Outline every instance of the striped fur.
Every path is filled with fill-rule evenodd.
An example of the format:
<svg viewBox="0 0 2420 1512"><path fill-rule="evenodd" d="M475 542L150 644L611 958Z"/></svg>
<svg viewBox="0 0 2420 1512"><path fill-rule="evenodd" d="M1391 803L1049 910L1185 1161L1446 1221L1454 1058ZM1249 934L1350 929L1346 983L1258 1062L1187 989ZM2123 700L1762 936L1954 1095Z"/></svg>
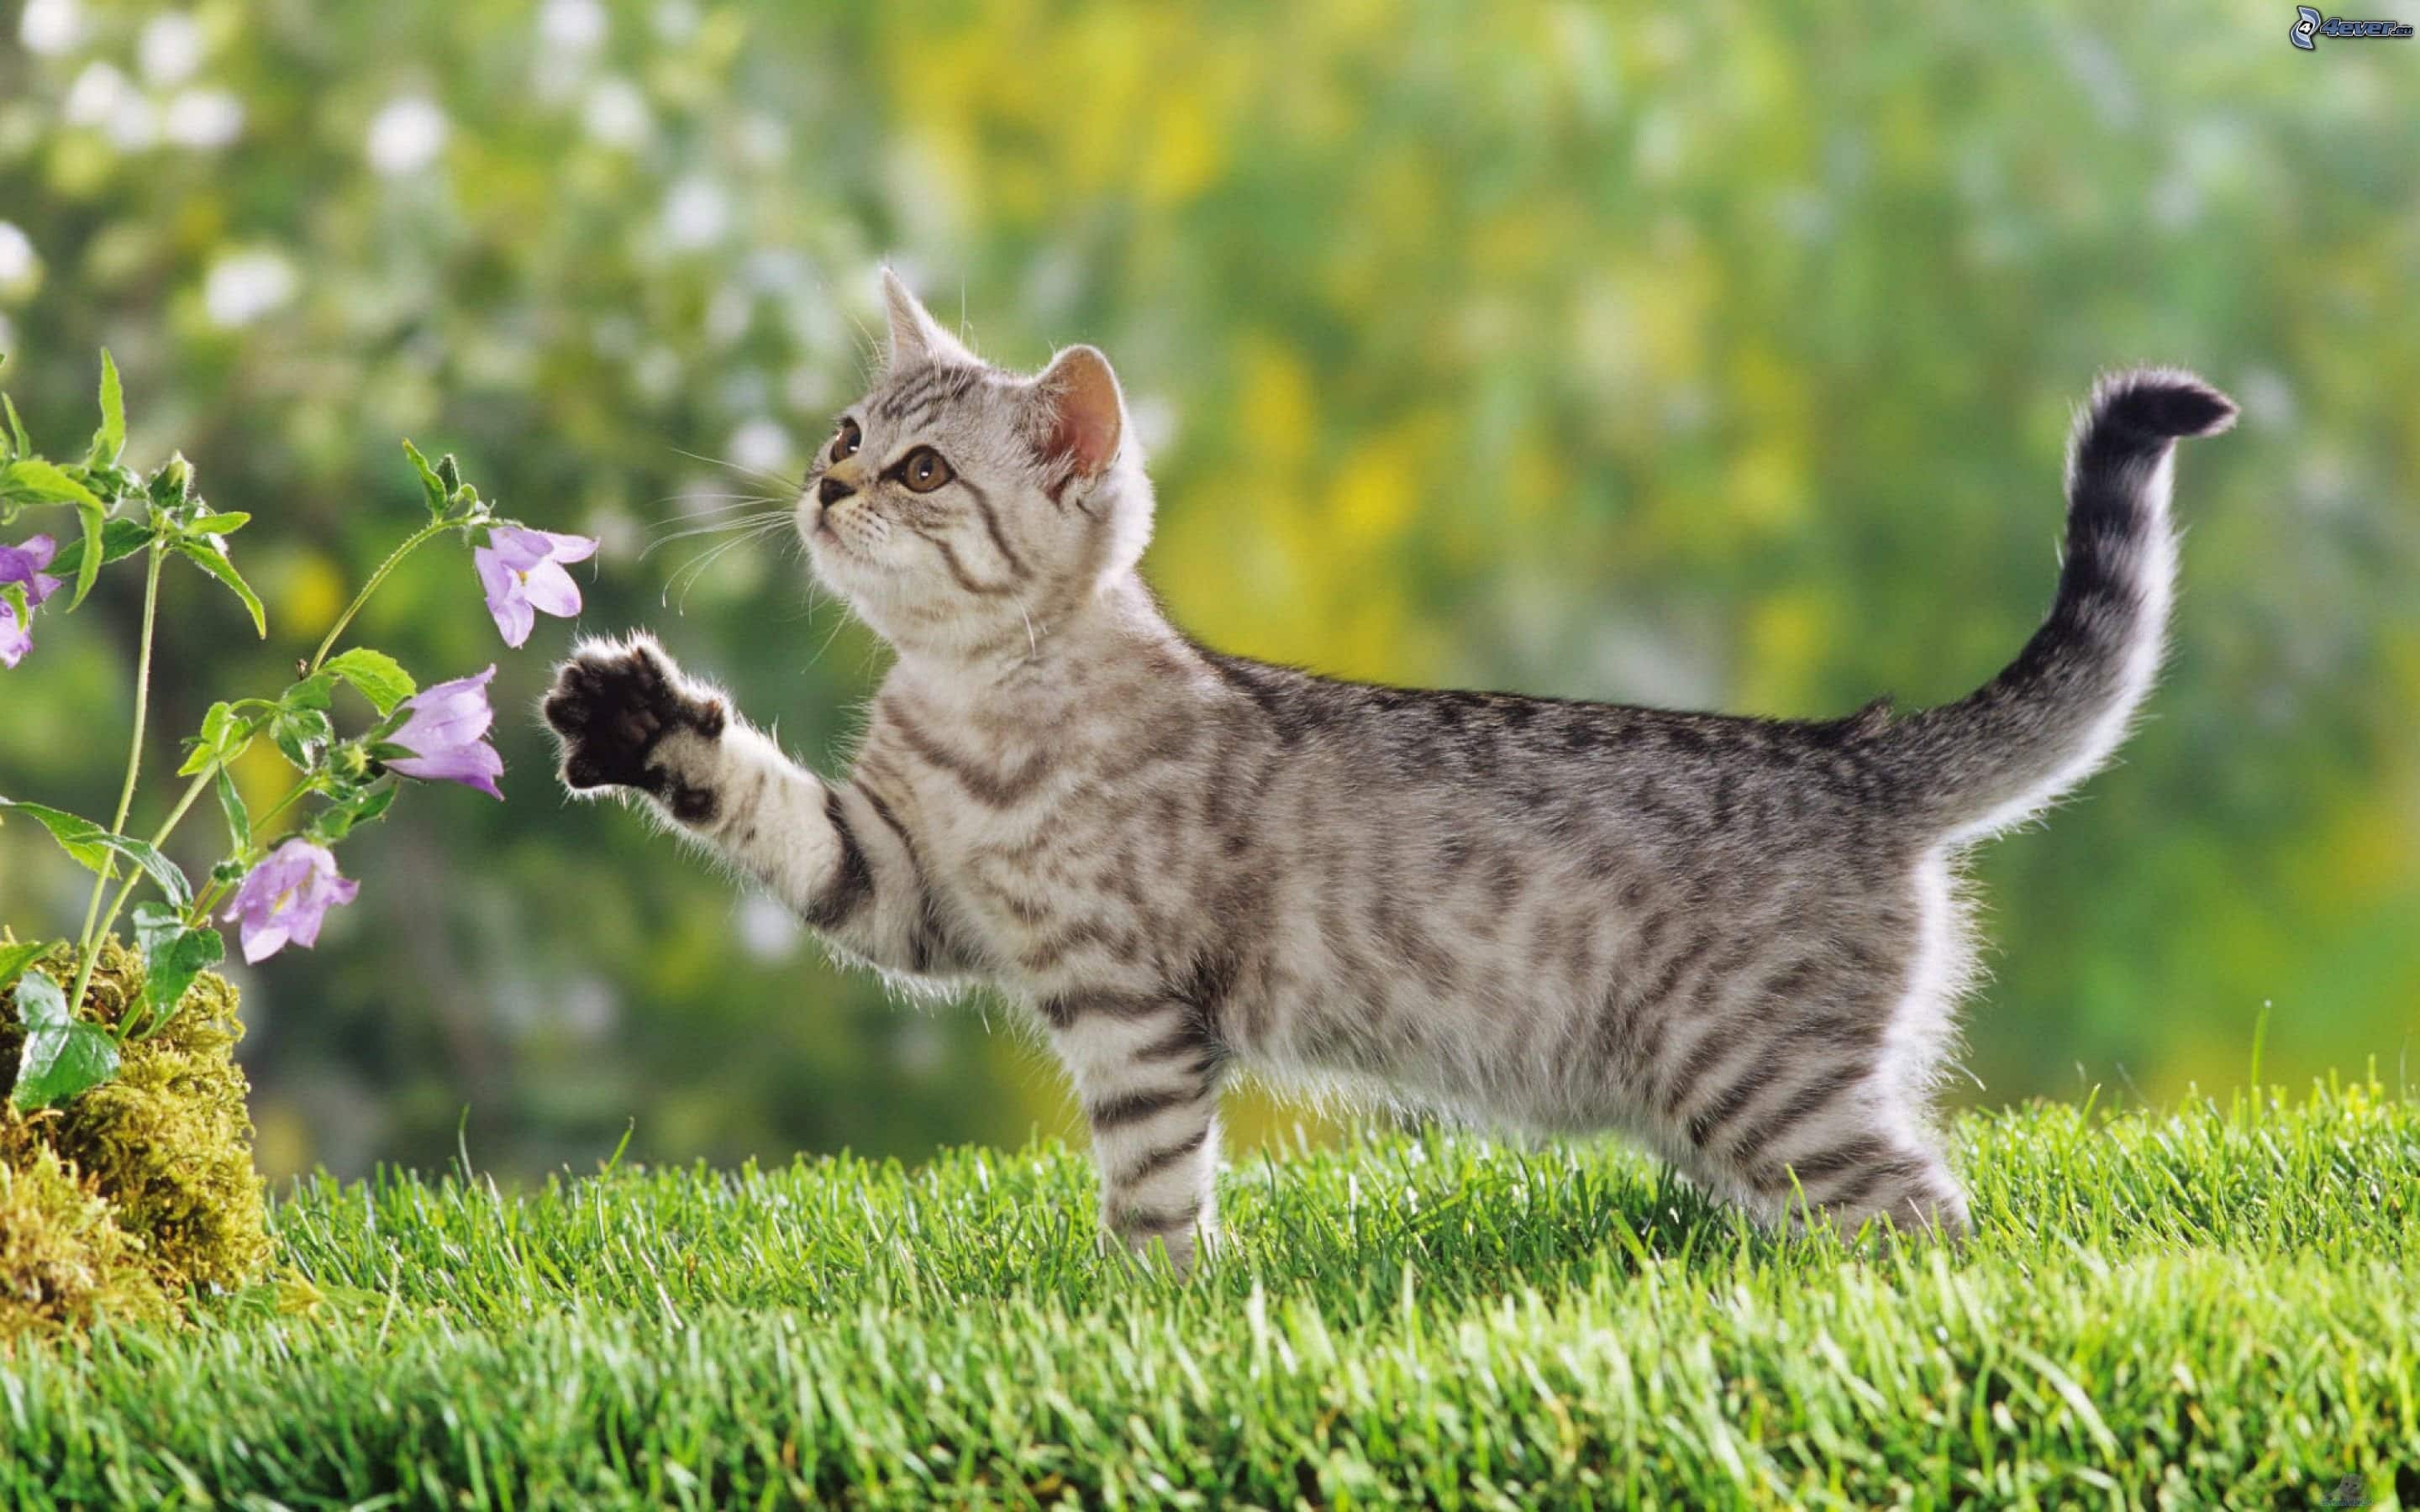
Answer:
<svg viewBox="0 0 2420 1512"><path fill-rule="evenodd" d="M2175 554L2166 511L2173 438L2223 429L2232 407L2186 375L2146 371L2104 381L2081 419L2070 463L2069 549L2051 615L2016 662L1969 700L1897 720L1881 704L1832 722L1774 721L1484 693L1357 686L1205 651L1171 626L1135 572L1151 524L1151 491L1106 362L1078 347L1030 380L983 366L892 283L892 363L874 393L851 409L863 449L826 459L799 505L814 566L898 651L847 779L807 773L643 638L582 645L547 702L575 792L640 794L670 822L789 901L841 952L916 987L990 986L1024 1007L1067 1067L1094 1133L1106 1227L1186 1267L1214 1232L1218 1089L1233 1070L1537 1130L1624 1132L1765 1221L1890 1219L1960 1229L1965 1204L1930 1128L1930 1099L1974 952L1952 872L1960 848L2040 809L2114 749L2157 670ZM957 481L919 495L885 470L927 444L946 456Z"/></svg>

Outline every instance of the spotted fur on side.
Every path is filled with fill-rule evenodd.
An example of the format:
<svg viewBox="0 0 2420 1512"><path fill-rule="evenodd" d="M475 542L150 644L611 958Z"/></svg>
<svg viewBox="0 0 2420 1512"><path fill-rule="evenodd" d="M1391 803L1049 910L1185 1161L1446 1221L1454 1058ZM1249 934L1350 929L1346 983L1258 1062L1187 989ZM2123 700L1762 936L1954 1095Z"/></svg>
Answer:
<svg viewBox="0 0 2420 1512"><path fill-rule="evenodd" d="M1931 1129L1930 1102L1975 952L1954 871L1962 849L2040 810L2108 758L2149 687L2160 659L2176 556L2168 508L2174 439L2224 430L2234 407L2188 374L2147 369L2104 379L2081 413L2070 456L2067 550L2052 611L2015 663L1965 701L1898 719L1881 703L1837 721L1779 721L1517 696L1355 685L1205 650L1171 625L1136 572L1152 525L1153 495L1108 361L1078 347L1031 378L983 364L887 275L892 357L875 390L849 409L797 509L815 571L896 649L850 775L829 780L800 767L643 636L580 646L546 703L575 793L628 793L789 902L842 954L922 989L988 985L1027 1011L1067 1067L1093 1130L1107 1229L1138 1251L1161 1243L1181 1268L1213 1237L1219 1088L1236 1070L1538 1131L1621 1131L1767 1223L1869 1218L1962 1230L1966 1205Z"/></svg>

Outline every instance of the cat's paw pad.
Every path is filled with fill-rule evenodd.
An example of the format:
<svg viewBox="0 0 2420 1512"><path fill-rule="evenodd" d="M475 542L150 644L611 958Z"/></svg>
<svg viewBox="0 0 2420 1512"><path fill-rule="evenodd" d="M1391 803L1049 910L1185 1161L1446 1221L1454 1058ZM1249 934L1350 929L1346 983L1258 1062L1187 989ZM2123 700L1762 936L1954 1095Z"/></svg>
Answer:
<svg viewBox="0 0 2420 1512"><path fill-rule="evenodd" d="M636 635L626 641L586 641L560 667L543 706L544 717L561 740L563 782L576 792L613 787L636 788L670 801L695 792L662 758L665 740L685 731L708 743L721 738L728 717L721 699L690 686L650 638Z"/></svg>

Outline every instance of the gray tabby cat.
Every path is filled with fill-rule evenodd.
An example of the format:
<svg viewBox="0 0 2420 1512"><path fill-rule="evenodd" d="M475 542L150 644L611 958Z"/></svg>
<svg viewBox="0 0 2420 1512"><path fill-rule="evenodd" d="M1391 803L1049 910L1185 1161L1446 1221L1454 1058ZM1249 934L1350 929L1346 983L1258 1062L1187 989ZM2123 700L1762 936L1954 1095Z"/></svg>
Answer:
<svg viewBox="0 0 2420 1512"><path fill-rule="evenodd" d="M1976 951L1955 867L1962 850L2036 813L2099 766L2122 738L2160 664L2176 555L2168 511L2174 440L2224 430L2234 406L2185 373L2137 370L2096 387L2070 451L2066 555L2050 616L2010 667L1964 701L1899 718L1882 702L1838 721L1777 721L1497 694L1357 686L1205 650L1168 624L1136 570L1153 525L1153 493L1109 363L1091 347L1069 347L1032 378L982 363L889 274L890 363L874 390L842 415L796 510L816 573L896 650L851 773L836 780L804 770L643 636L581 644L544 704L575 794L628 793L788 902L842 954L918 990L989 986L1031 1012L1067 1067L1091 1125L1109 1230L1140 1252L1161 1242L1180 1270L1213 1235L1218 1088L1233 1070L1541 1131L1620 1130L1763 1221L1888 1219L1962 1232L1966 1205L1931 1130L1928 1105Z"/></svg>

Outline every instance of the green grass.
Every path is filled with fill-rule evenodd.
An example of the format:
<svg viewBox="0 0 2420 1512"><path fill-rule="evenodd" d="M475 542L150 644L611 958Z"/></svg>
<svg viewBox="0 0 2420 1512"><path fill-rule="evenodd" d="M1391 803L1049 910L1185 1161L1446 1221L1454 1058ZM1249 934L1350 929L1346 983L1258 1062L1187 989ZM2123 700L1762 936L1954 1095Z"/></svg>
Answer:
<svg viewBox="0 0 2420 1512"><path fill-rule="evenodd" d="M1524 1151L1462 1135L1396 1138L1240 1165L1223 1182L1235 1244L1189 1286L1095 1260L1089 1167L1054 1143L1016 1154L960 1150L917 1170L836 1159L768 1171L619 1170L508 1197L483 1181L306 1185L275 1210L289 1261L313 1283L219 1301L188 1331L101 1330L85 1349L35 1349L0 1366L0 1496L11 1504L354 1504L520 1507L659 1504L2321 1504L2353 1473L2366 1504L2420 1503L2420 1104L2365 1083L2283 1100L2102 1119L2060 1104L1962 1120L1956 1131L1979 1230L1965 1249L1759 1236L1630 1154L1591 1145Z"/></svg>

